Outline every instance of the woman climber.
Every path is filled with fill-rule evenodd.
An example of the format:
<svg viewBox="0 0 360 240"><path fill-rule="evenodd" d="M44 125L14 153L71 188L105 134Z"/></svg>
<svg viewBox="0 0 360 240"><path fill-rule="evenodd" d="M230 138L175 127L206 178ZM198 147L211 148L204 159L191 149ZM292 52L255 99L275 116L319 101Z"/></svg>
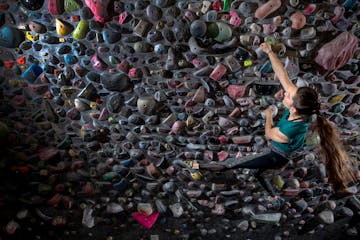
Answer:
<svg viewBox="0 0 360 240"><path fill-rule="evenodd" d="M277 124L273 127L273 109L268 108L264 111L265 117L265 136L270 142L270 148L267 152L239 158L231 158L224 161L213 164L200 164L200 169L221 169L240 168L259 169L255 174L260 183L269 193L274 194L271 184L260 175L267 169L278 169L286 165L291 158L291 154L295 151L303 148L308 127L312 121L314 115L316 116L315 129L320 138L320 155L324 161L327 173L328 179L336 193L342 193L346 192L347 184L355 179L350 162L350 159L339 139L337 131L322 114L318 94L315 90L309 87L298 87L292 83L287 73L280 60L272 50L270 44L263 42L260 46L263 52L267 54L270 60L275 73L285 91L284 95L283 104L286 108L281 118Z"/></svg>

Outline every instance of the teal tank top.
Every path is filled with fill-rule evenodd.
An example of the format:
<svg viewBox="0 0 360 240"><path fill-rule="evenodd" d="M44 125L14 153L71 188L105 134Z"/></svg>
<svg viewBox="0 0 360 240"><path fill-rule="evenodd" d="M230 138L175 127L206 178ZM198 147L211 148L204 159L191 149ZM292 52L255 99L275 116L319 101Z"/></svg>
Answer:
<svg viewBox="0 0 360 240"><path fill-rule="evenodd" d="M288 119L290 113L288 109L286 109L283 114L280 120L276 125L283 134L288 137L289 141L288 143L280 143L273 140L272 139L271 143L274 147L282 152L287 153L295 151L304 147L305 138L308 128L310 121L301 121L299 122L286 120Z"/></svg>

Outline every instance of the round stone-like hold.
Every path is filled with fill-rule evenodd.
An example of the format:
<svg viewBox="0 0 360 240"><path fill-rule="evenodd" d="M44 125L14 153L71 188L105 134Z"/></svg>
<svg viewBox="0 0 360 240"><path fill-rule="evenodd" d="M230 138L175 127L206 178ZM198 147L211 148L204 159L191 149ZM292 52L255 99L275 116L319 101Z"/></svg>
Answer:
<svg viewBox="0 0 360 240"><path fill-rule="evenodd" d="M162 15L162 13L161 9L153 5L148 5L146 9L146 14L149 19L153 21L157 21L161 19Z"/></svg>
<svg viewBox="0 0 360 240"><path fill-rule="evenodd" d="M121 94L117 93L113 94L111 94L108 98L106 103L107 109L108 109L110 113L115 113L119 112L122 106L123 100L123 98Z"/></svg>
<svg viewBox="0 0 360 240"><path fill-rule="evenodd" d="M207 30L209 37L215 38L219 33L219 29L217 24L215 23L210 23L207 28Z"/></svg>
<svg viewBox="0 0 360 240"><path fill-rule="evenodd" d="M232 34L232 30L230 26L225 23L221 22L217 22L218 30L219 30L218 34L214 39L219 42L223 42L229 40L231 38Z"/></svg>
<svg viewBox="0 0 360 240"><path fill-rule="evenodd" d="M153 113L155 109L156 104L155 100L151 97L140 97L137 101L137 107L140 113L146 115L153 115Z"/></svg>
<svg viewBox="0 0 360 240"><path fill-rule="evenodd" d="M40 9L43 5L44 4L44 0L21 0L22 5L26 8L33 11L36 10Z"/></svg>
<svg viewBox="0 0 360 240"><path fill-rule="evenodd" d="M204 36L205 35L207 31L207 27L205 22L201 20L195 20L195 21L191 23L190 29L190 33L195 37L200 37L200 38Z"/></svg>
<svg viewBox="0 0 360 240"><path fill-rule="evenodd" d="M291 28L296 29L301 29L305 26L306 22L306 17L300 12L297 12L293 13L290 17L291 24Z"/></svg>
<svg viewBox="0 0 360 240"><path fill-rule="evenodd" d="M163 38L161 32L154 30L155 31L150 31L147 36L147 41L151 43L154 42L156 42L162 39Z"/></svg>
<svg viewBox="0 0 360 240"><path fill-rule="evenodd" d="M121 37L121 33L119 32L115 32L111 30L103 30L102 34L103 38L104 39L106 43L111 44L115 43L119 41Z"/></svg>
<svg viewBox="0 0 360 240"><path fill-rule="evenodd" d="M36 21L30 21L28 25L31 31L33 31L37 33L45 33L46 31L46 27L42 24Z"/></svg>
<svg viewBox="0 0 360 240"><path fill-rule="evenodd" d="M164 45L160 43L158 45L157 43L154 47L154 52L159 55L165 54L166 53L166 49Z"/></svg>
<svg viewBox="0 0 360 240"><path fill-rule="evenodd" d="M173 30L175 37L178 41L188 41L188 40L190 37L189 28L186 22L182 21L176 21L174 25Z"/></svg>

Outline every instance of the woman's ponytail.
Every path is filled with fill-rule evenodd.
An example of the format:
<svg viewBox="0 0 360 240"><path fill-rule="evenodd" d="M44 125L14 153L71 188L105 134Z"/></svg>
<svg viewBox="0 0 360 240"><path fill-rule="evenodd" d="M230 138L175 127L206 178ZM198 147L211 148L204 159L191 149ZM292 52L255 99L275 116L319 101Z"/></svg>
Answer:
<svg viewBox="0 0 360 240"><path fill-rule="evenodd" d="M345 191L348 183L355 180L354 173L351 164L350 158L345 150L343 145L340 141L339 136L337 131L323 115L322 116L318 110L317 112L317 131L319 135L320 139L320 153L325 161L325 165L329 182L331 183L335 192Z"/></svg>

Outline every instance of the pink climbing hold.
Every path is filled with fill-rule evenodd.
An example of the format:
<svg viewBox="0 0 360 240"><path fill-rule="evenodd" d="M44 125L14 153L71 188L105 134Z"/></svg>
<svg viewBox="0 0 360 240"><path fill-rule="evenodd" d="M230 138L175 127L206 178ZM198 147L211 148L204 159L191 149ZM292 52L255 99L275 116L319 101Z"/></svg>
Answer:
<svg viewBox="0 0 360 240"><path fill-rule="evenodd" d="M346 64L353 56L355 52L358 47L358 40L356 36L349 32L343 32L332 40L324 45L320 48L316 57L315 62L321 67L320 74L325 75L329 74L335 70L340 68Z"/></svg>
<svg viewBox="0 0 360 240"><path fill-rule="evenodd" d="M95 19L99 22L103 23L108 21L111 20L111 17L107 9L110 2L110 0L85 0L86 5L90 8L95 17Z"/></svg>
<svg viewBox="0 0 360 240"><path fill-rule="evenodd" d="M245 94L246 88L244 86L236 85L230 85L227 87L227 91L230 98L236 101L236 99L243 97Z"/></svg>
<svg viewBox="0 0 360 240"><path fill-rule="evenodd" d="M281 0L271 0L267 2L259 7L255 12L255 17L261 20L265 18L269 15L275 11L279 8L280 8L281 4Z"/></svg>
<svg viewBox="0 0 360 240"><path fill-rule="evenodd" d="M132 216L136 221L147 229L149 229L154 225L156 221L159 216L159 213L157 212L154 213L148 216L143 215L139 213L133 213L131 214Z"/></svg>

